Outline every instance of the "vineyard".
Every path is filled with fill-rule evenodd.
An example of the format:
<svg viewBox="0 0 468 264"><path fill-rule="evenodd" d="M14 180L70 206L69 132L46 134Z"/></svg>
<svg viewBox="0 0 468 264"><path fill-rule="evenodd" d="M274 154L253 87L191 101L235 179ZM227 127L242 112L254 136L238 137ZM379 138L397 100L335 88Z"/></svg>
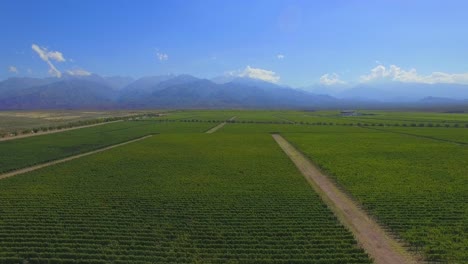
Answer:
<svg viewBox="0 0 468 264"><path fill-rule="evenodd" d="M423 253L428 260L459 263L468 258L468 188L466 170L468 166L468 150L465 146L423 138L365 129L359 133L348 133L344 136L338 129L335 133L311 134L299 134L289 133L284 135L331 176L348 192L386 227L407 242L412 250Z"/></svg>
<svg viewBox="0 0 468 264"><path fill-rule="evenodd" d="M129 121L127 122L120 122L94 127L75 130L54 134L18 139L17 140L0 142L0 173L33 165L69 156L123 142L150 134L163 133L169 131L177 133L192 132L201 132L209 128L210 124L199 123L195 124L165 122Z"/></svg>
<svg viewBox="0 0 468 264"><path fill-rule="evenodd" d="M410 135L427 138L431 139L438 140L460 144L468 144L468 131L462 129L438 128L386 128L387 131L389 131L406 135Z"/></svg>
<svg viewBox="0 0 468 264"><path fill-rule="evenodd" d="M0 263L371 263L372 259L347 226L343 225L272 138L271 133L279 133L311 160L334 181L341 191L349 197L413 255L430 263L464 263L468 258L468 184L466 170L468 166L468 114L418 112L360 111L358 116L341 116L338 111L179 110L97 126L0 142L0 174L118 144L148 135L152 137L94 154L0 180ZM211 134L204 133L223 122L227 123Z"/></svg>
<svg viewBox="0 0 468 264"><path fill-rule="evenodd" d="M251 135L247 136L214 134L210 135L160 135L103 153L1 181L0 194L0 262L5 263L47 263L129 263L180 262L219 263L231 262L254 263L370 263L369 258L357 245L352 234L339 224L336 219L268 135Z"/></svg>

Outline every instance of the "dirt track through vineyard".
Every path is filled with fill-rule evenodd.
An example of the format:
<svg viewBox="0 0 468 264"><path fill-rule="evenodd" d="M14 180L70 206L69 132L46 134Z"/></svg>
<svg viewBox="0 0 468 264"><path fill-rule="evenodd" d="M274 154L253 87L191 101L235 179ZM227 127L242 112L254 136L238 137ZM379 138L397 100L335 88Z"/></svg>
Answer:
<svg viewBox="0 0 468 264"><path fill-rule="evenodd" d="M65 162L86 156L105 151L121 146L128 144L145 139L152 136L153 135L149 135L147 136L146 136L135 139L121 143L102 148L92 151L84 153L53 161L45 163L16 170L2 174L0 174L0 180L6 178L33 171L36 170L46 167Z"/></svg>
<svg viewBox="0 0 468 264"><path fill-rule="evenodd" d="M389 264L400 263L418 263L418 261L404 249L402 245L392 238L373 220L361 209L357 206L355 202L342 191L306 157L279 134L272 134L273 138L288 156L313 187L335 214L342 223L351 230L360 245L373 259L375 263Z"/></svg>
<svg viewBox="0 0 468 264"><path fill-rule="evenodd" d="M208 134L214 133L215 132L220 129L225 125L226 125L226 122L223 122L218 125L212 128L205 132ZM235 116L232 117L228 120L231 121L235 119L237 117Z"/></svg>

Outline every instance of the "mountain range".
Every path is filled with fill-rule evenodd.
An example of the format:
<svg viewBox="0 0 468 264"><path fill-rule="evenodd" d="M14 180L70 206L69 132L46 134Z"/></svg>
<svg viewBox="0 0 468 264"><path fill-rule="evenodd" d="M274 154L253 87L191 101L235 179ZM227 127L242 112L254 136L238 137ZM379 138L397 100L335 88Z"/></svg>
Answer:
<svg viewBox="0 0 468 264"><path fill-rule="evenodd" d="M468 105L468 85L448 84L392 83L388 84L362 85L335 90L327 86L315 86L304 89L297 89L255 79L242 77L202 79L189 75L166 75L145 77L135 80L128 77L105 77L94 74L83 76L77 76L64 74L61 78L10 78L0 82L0 109L74 109L155 108L291 108L312 109L335 108L362 108L366 107L377 108L399 106L409 106Z"/></svg>

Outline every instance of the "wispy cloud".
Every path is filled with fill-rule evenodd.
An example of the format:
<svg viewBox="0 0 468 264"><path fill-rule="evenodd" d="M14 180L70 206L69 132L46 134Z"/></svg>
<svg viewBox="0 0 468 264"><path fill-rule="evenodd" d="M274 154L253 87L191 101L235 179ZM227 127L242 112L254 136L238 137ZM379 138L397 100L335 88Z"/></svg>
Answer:
<svg viewBox="0 0 468 264"><path fill-rule="evenodd" d="M66 61L62 53L58 51L48 51L47 48L43 47L42 48L36 44L32 44L32 49L38 54L40 58L48 64L49 68L49 74L56 77L61 77L61 73L55 66L51 61L52 60L59 62L63 62Z"/></svg>
<svg viewBox="0 0 468 264"><path fill-rule="evenodd" d="M280 78L275 72L259 68L255 68L248 66L247 67L237 75L240 77L247 77L255 79L257 79L269 82L275 83L279 82Z"/></svg>
<svg viewBox="0 0 468 264"><path fill-rule="evenodd" d="M282 60L285 58L285 55L281 54L277 54L276 58L277 56L277 59Z"/></svg>
<svg viewBox="0 0 468 264"><path fill-rule="evenodd" d="M361 82L389 81L395 81L411 83L426 83L430 84L439 83L451 83L468 84L468 73L456 73L434 72L428 75L422 75L418 74L416 69L413 68L408 70L405 70L400 67L395 65L391 65L387 67L383 65L379 65L372 69L368 75L362 75L360 78Z"/></svg>
<svg viewBox="0 0 468 264"><path fill-rule="evenodd" d="M76 69L74 70L69 70L66 72L70 75L77 76L87 76L91 75L91 72L85 71L87 70L80 69Z"/></svg>
<svg viewBox="0 0 468 264"><path fill-rule="evenodd" d="M19 73L18 69L14 66L9 66L8 69L9 72L12 73L18 74Z"/></svg>
<svg viewBox="0 0 468 264"><path fill-rule="evenodd" d="M158 53L157 51L156 56L159 61L164 61L168 60L169 56L167 54L159 52Z"/></svg>

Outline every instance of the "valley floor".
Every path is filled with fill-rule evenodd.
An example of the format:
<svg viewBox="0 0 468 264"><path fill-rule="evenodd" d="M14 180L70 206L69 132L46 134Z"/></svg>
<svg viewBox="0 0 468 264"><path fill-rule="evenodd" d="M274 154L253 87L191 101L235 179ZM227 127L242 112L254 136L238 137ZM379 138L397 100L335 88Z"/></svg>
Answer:
<svg viewBox="0 0 468 264"><path fill-rule="evenodd" d="M468 186L466 179L468 133L465 127L468 121L460 115L409 113L364 112L370 117L340 117L338 112L264 111L221 110L217 111L172 111L163 116L108 124L0 142L0 217L0 263L146 263L150 262L273 263L411 263L419 260L461 264L467 257L468 240Z"/></svg>

